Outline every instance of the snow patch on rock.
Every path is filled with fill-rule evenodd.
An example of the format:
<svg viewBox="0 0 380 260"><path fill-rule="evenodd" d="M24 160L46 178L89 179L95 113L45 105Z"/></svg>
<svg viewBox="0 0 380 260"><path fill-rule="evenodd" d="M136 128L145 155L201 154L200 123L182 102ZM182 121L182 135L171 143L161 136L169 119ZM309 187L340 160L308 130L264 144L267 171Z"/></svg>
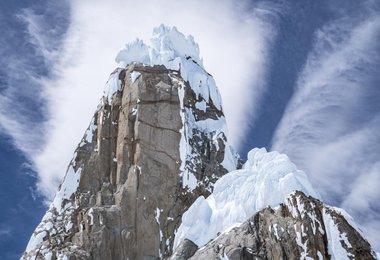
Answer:
<svg viewBox="0 0 380 260"><path fill-rule="evenodd" d="M333 216L330 214L324 209L323 212L323 219L325 227L328 243L328 252L331 257L331 260L337 260L350 259L354 256L346 250L342 245L342 243L346 245L347 248L350 248L351 246L347 239L346 234L340 232L334 220L333 221Z"/></svg>
<svg viewBox="0 0 380 260"><path fill-rule="evenodd" d="M35 234L34 233L28 243L25 251L28 252L29 252L37 248L42 243L44 238L47 234L47 232L45 231Z"/></svg>
<svg viewBox="0 0 380 260"><path fill-rule="evenodd" d="M72 195L76 192L79 185L79 183L81 172L81 168L79 168L76 172L71 164L69 167L65 176L65 178L58 191L52 203L52 206L55 207L58 212L62 212L67 206L67 205L71 203L64 205L64 201L70 201Z"/></svg>
<svg viewBox="0 0 380 260"><path fill-rule="evenodd" d="M119 75L122 69L119 68L111 74L105 86L103 96L107 97L108 103L109 104L113 103L112 102L112 100L113 94L117 92L117 91L121 91L122 87L122 83L120 79L119 80Z"/></svg>
<svg viewBox="0 0 380 260"><path fill-rule="evenodd" d="M142 73L134 71L130 74L131 76L131 81L133 84L136 80L141 74Z"/></svg>
<svg viewBox="0 0 380 260"><path fill-rule="evenodd" d="M181 137L179 146L181 163L180 168L180 173L182 177L182 184L185 189L187 187L191 192L200 184L195 176L191 171L192 165L196 165L197 163L192 156L195 154L193 146L190 141L193 137L195 132L201 132L209 136L209 139L213 142L216 147L218 147L218 139L222 134L226 136L227 132L226 120L223 116L216 118L218 119L207 118L203 120L199 120L195 118L193 108L185 107L184 103L185 95L185 88L187 87L184 82L180 81L174 76L169 74L173 82L175 82L179 84L178 92L180 104L180 114L183 127L180 129ZM237 168L238 156L225 141L225 148L224 159L222 163L222 166L229 171L235 170ZM197 102L196 104L201 103L206 103L203 99L201 102Z"/></svg>

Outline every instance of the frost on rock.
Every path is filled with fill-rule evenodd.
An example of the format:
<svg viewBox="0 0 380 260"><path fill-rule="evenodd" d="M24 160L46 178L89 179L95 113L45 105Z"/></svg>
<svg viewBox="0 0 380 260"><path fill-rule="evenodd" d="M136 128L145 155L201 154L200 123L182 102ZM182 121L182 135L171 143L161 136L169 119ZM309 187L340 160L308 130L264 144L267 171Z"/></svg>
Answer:
<svg viewBox="0 0 380 260"><path fill-rule="evenodd" d="M222 232L231 226L244 222L256 212L261 209L267 206L276 206L284 201L289 194L295 190L303 191L306 194L314 197L319 198L318 193L313 189L304 172L297 169L287 156L276 152L267 152L264 148L260 149L256 148L249 152L247 161L241 170L232 171L219 179L215 184L213 193L206 199L200 196L189 209L184 214L182 218L182 223L177 232L174 245L175 249L184 238L188 238L199 246L203 246L210 240L216 237L218 232Z"/></svg>

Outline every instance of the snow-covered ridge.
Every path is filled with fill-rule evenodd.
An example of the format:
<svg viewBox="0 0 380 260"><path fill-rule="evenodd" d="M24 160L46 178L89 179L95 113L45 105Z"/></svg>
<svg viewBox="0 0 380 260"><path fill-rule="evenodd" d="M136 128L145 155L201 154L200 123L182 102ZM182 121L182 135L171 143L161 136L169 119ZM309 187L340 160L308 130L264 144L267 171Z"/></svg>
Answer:
<svg viewBox="0 0 380 260"><path fill-rule="evenodd" d="M207 102L210 98L214 104L220 111L222 107L220 95L215 84L213 77L204 69L202 60L199 55L199 47L191 35L187 36L178 31L176 27L170 27L161 25L153 30L153 36L149 45L138 39L131 43L126 44L118 53L115 60L121 68L125 68L128 64L135 63L140 63L151 66L156 65L163 65L168 69L176 70L180 71L182 78L187 81L198 96L202 96Z"/></svg>
<svg viewBox="0 0 380 260"><path fill-rule="evenodd" d="M210 240L216 237L218 232L222 232L245 221L259 210L267 206L276 206L285 201L286 197L295 190L301 191L316 198L320 198L319 194L314 190L305 173L299 170L295 166L286 155L275 152L267 152L265 148L255 148L248 153L248 160L244 165L243 169L230 172L218 180L215 184L213 193L206 199L200 196L184 214L182 218L182 223L176 234L174 248L176 248L182 240L186 238L191 240L199 246L203 246Z"/></svg>

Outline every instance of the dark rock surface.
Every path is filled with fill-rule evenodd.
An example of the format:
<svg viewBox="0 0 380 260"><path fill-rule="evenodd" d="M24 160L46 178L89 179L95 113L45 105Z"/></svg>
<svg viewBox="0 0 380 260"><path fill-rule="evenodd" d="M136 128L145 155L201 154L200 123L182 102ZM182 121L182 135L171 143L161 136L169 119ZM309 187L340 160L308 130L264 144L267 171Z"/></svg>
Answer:
<svg viewBox="0 0 380 260"><path fill-rule="evenodd" d="M178 246L170 259L173 260L183 260L188 259L195 254L195 253L198 249L198 246L190 240L186 239L184 239L179 246Z"/></svg>

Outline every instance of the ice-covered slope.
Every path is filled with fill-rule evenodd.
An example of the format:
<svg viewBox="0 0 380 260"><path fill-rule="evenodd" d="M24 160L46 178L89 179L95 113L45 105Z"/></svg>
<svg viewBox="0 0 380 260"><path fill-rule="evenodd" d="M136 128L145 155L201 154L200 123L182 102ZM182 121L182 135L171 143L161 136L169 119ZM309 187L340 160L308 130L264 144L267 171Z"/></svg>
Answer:
<svg viewBox="0 0 380 260"><path fill-rule="evenodd" d="M199 246L203 246L210 240L216 237L217 234L244 222L256 212L261 209L267 206L276 206L283 202L288 195L295 190L302 191L306 194L319 199L319 196L310 183L305 173L299 170L295 166L286 155L275 152L267 152L264 147L261 149L255 148L248 153L248 160L241 170L233 171L225 175L216 182L213 193L206 199L202 196L198 198L182 217L182 223L177 232L174 246L176 247L185 238L189 239Z"/></svg>
<svg viewBox="0 0 380 260"><path fill-rule="evenodd" d="M334 260L375 259L376 255L369 244L358 231L343 211L326 205L320 201L299 191L294 191L281 204L275 207L265 207L254 214L240 225L225 231L201 248L199 248L188 239L179 245L170 260L188 259L192 260L205 259L228 259L232 260L249 259L294 259L307 260L316 259L320 260L329 259Z"/></svg>
<svg viewBox="0 0 380 260"><path fill-rule="evenodd" d="M376 255L369 244L363 237L351 218L344 210L328 206L322 203L318 194L311 185L305 173L297 169L286 155L255 148L249 152L247 161L241 170L233 171L225 175L216 182L213 193L206 199L202 196L198 198L182 217L182 223L176 233L174 244L175 251L171 259L175 260L184 259L322 259L346 260L353 259L375 259Z"/></svg>

